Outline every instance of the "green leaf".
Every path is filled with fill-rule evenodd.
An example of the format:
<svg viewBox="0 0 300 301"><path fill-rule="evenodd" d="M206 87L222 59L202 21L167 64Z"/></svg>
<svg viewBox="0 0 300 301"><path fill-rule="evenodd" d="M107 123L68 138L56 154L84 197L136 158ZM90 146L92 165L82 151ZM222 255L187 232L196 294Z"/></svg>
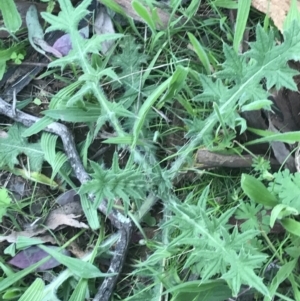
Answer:
<svg viewBox="0 0 300 301"><path fill-rule="evenodd" d="M211 68L209 60L207 55L204 49L201 44L200 44L196 38L192 33L188 33L188 36L191 43L193 47L193 49L196 53L200 61L203 65L207 73L207 74L211 74Z"/></svg>
<svg viewBox="0 0 300 301"><path fill-rule="evenodd" d="M290 276L294 269L297 263L297 259L295 259L291 261L286 263L282 266L280 268L275 276L272 281L270 286L269 287L271 298L266 297L265 296L264 301L268 301L272 300L277 290L281 283L287 279Z"/></svg>
<svg viewBox="0 0 300 301"><path fill-rule="evenodd" d="M225 8L230 9L238 9L238 3L236 1L232 0L215 0L212 4L216 6L217 7Z"/></svg>
<svg viewBox="0 0 300 301"><path fill-rule="evenodd" d="M286 219L282 219L281 222L282 226L290 233L299 237L300 237L300 223L294 220L289 218L284 218Z"/></svg>
<svg viewBox="0 0 300 301"><path fill-rule="evenodd" d="M63 121L76 123L79 122L93 122L97 121L97 120L101 114L101 110L100 108L96 108L90 109L85 110L81 108L69 108L67 109L60 109L62 110L54 109L48 110L41 112L46 116L52 118L56 120L61 120Z"/></svg>
<svg viewBox="0 0 300 301"><path fill-rule="evenodd" d="M252 176L246 174L242 174L241 181L241 186L245 194L251 199L257 203L261 204L265 206L272 207L276 206L278 203L278 201L275 195L268 191L268 189L263 185L261 181L258 180Z"/></svg>
<svg viewBox="0 0 300 301"><path fill-rule="evenodd" d="M267 99L263 100L260 100L254 101L248 104L241 107L241 112L248 111L257 110L261 110L259 109L265 108L266 110L271 109L271 104L272 106L273 102Z"/></svg>
<svg viewBox="0 0 300 301"><path fill-rule="evenodd" d="M124 16L127 16L124 10L124 8L123 8L116 3L116 2L109 0L100 0L102 1L101 3L115 12Z"/></svg>
<svg viewBox="0 0 300 301"><path fill-rule="evenodd" d="M266 210L264 210L262 205L260 204L257 205L253 202L247 203L243 201L242 201L235 214L235 218L244 220L244 221L240 226L242 231L246 231L252 229L259 230L264 230L267 234L270 230L268 226L270 221L268 215L266 214Z"/></svg>
<svg viewBox="0 0 300 301"><path fill-rule="evenodd" d="M6 62L10 60L13 53L19 53L24 49L27 44L28 43L23 42L21 43L15 44L6 49L0 49L0 80L2 80L5 70L6 66ZM1 1L0 3L4 3L4 1Z"/></svg>
<svg viewBox="0 0 300 301"><path fill-rule="evenodd" d="M11 203L12 199L9 196L7 189L3 188L0 188L0 222L2 222L2 219L5 214L6 214L7 210L7 209Z"/></svg>
<svg viewBox="0 0 300 301"><path fill-rule="evenodd" d="M179 284L166 291L172 293L173 297L172 297L171 301L184 301L188 300L201 301L222 301L228 299L232 295L231 291L225 281L219 280L206 281L202 281L196 280L198 281L191 281Z"/></svg>
<svg viewBox="0 0 300 301"><path fill-rule="evenodd" d="M119 137L112 137L107 139L103 141L103 143L112 144L129 145L131 145L133 140L133 136L131 135L125 135L127 136ZM138 140L136 144L136 145L140 145L143 146L144 144L142 140Z"/></svg>
<svg viewBox="0 0 300 301"><path fill-rule="evenodd" d="M8 30L8 31L13 33L17 31L21 27L22 23L22 20L20 15L14 2L14 0L6 0L4 1L0 1L0 8L4 22L5 25Z"/></svg>
<svg viewBox="0 0 300 301"><path fill-rule="evenodd" d="M277 195L280 202L288 207L292 207L298 212L300 212L300 173L291 174L287 169L274 174L274 181L269 183L269 189Z"/></svg>
<svg viewBox="0 0 300 301"><path fill-rule="evenodd" d="M156 31L156 27L154 22L153 15L150 14L149 9L148 9L138 1L135 0L131 2L131 4L136 13L146 22L154 34Z"/></svg>
<svg viewBox="0 0 300 301"><path fill-rule="evenodd" d="M277 204L272 210L270 218L270 226L272 229L277 219L281 219L287 216L292 215L298 215L299 213L296 209L288 206L284 204Z"/></svg>
<svg viewBox="0 0 300 301"><path fill-rule="evenodd" d="M38 278L27 288L27 289L25 292L18 301L33 301L31 300L38 301L42 301L43 299L43 293L45 286L45 285L42 279Z"/></svg>
<svg viewBox="0 0 300 301"><path fill-rule="evenodd" d="M88 291L88 281L85 279L80 279L80 280L77 284L70 298L69 297L69 301L82 301L86 300L86 295Z"/></svg>
<svg viewBox="0 0 300 301"><path fill-rule="evenodd" d="M265 142L269 142L278 141L286 143L293 144L298 141L299 141L300 137L300 131L281 133L275 133L271 131L254 129L252 128L248 128L248 130L260 136L263 136L263 138L256 139L246 143L245 145L251 145Z"/></svg>
<svg viewBox="0 0 300 301"><path fill-rule="evenodd" d="M2 300L14 300L19 297L20 297L22 292L20 288L15 287L11 287L13 288L9 288L1 297L2 297Z"/></svg>
<svg viewBox="0 0 300 301"><path fill-rule="evenodd" d="M235 32L234 36L233 47L237 53L241 42L242 41L246 26L251 6L251 0L244 0L242 1L238 1L238 5L237 18L235 25Z"/></svg>
<svg viewBox="0 0 300 301"><path fill-rule="evenodd" d="M260 232L252 229L239 234L237 227L229 231L226 229L229 219L237 208L231 208L216 218L212 211L204 205L207 203L204 199L208 192L207 187L195 206L194 194L189 194L184 202L174 199L170 199L166 205L168 210L173 213L172 218L166 222L161 226L164 231L171 231L174 229L179 232L177 236L168 242L168 248L162 247L165 251L172 253L165 256L172 257L177 255L173 253L180 245L180 253L184 250L188 250L186 256L187 258L183 268L189 268L194 273L198 274L202 281L206 281L217 275L222 275L236 296L242 284L246 284L252 286L259 291L265 294L269 295L267 288L264 285L261 278L256 275L254 270L261 267L262 262L266 260L267 256L258 252L249 242ZM159 255L162 250L158 249L145 263L147 267L155 257ZM247 273L243 273L246 269Z"/></svg>
<svg viewBox="0 0 300 301"><path fill-rule="evenodd" d="M43 133L42 135L41 142L41 147L44 153L45 160L49 163L52 168L52 172L51 179L52 181L62 167L68 160L67 156L64 153L60 152L56 152L55 148L56 146L56 141L58 137L58 136L47 133Z"/></svg>
<svg viewBox="0 0 300 301"><path fill-rule="evenodd" d="M141 107L138 113L136 121L134 124L133 129L133 137L132 148L134 148L137 144L138 139L142 129L144 122L145 124L146 117L148 113L154 104L155 102L168 87L170 83L172 80L173 76L177 76L176 71L175 72L172 77L171 77L166 80L156 88L154 92L148 97Z"/></svg>
<svg viewBox="0 0 300 301"><path fill-rule="evenodd" d="M100 228L99 217L97 209L92 205L90 199L89 201L86 195L82 195L81 198L81 204L89 225L92 230L96 230Z"/></svg>
<svg viewBox="0 0 300 301"><path fill-rule="evenodd" d="M285 19L284 18L283 30L287 30L291 25L292 27L292 23L295 19L299 24L300 20L300 14L297 3L297 0L292 0L291 3L288 13Z"/></svg>
<svg viewBox="0 0 300 301"><path fill-rule="evenodd" d="M32 126L25 130L24 131L22 134L22 137L28 137L38 133L43 130L49 125L55 121L51 118L47 117L43 117L32 125Z"/></svg>
<svg viewBox="0 0 300 301"><path fill-rule="evenodd" d="M95 194L94 208L97 208L101 202L105 199L108 201L108 211L110 211L114 203L116 198L121 198L124 205L125 214L127 214L131 201L139 202L141 200L146 198L146 194L149 181L146 178L142 171L133 164L123 169L120 168L118 162L119 160L117 152L114 155L111 169L106 169L95 162L91 162L91 166L94 172L92 175L92 180L87 182L82 185L79 191L80 194L91 193Z"/></svg>
<svg viewBox="0 0 300 301"><path fill-rule="evenodd" d="M39 143L29 143L26 138L22 136L25 128L18 125L14 124L7 133L7 137L0 138L0 166L7 166L11 169L13 169L15 165L19 164L18 155L22 154L26 155L28 159L29 165L31 171L38 171L41 169L44 157L44 154Z"/></svg>
<svg viewBox="0 0 300 301"><path fill-rule="evenodd" d="M51 26L47 28L46 32L54 31L56 30L60 30L64 31L68 33L74 32L77 28L78 24L88 13L87 8L91 1L92 0L85 0L81 1L79 5L74 8L71 2L66 0L58 0L61 10L58 17L49 13L43 12L41 14L42 16ZM78 42L73 40L72 40L72 42ZM78 37L80 35L78 32Z"/></svg>

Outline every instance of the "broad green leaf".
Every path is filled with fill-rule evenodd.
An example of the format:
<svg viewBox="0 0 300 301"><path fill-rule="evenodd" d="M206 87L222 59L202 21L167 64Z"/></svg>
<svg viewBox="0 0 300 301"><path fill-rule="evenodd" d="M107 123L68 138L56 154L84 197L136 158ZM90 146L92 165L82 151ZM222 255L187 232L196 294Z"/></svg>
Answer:
<svg viewBox="0 0 300 301"><path fill-rule="evenodd" d="M299 213L295 208L288 206L284 204L277 204L272 210L270 218L270 226L272 229L276 221L276 219L281 219L287 216L292 215L298 215Z"/></svg>
<svg viewBox="0 0 300 301"><path fill-rule="evenodd" d="M8 30L8 31L13 33L17 31L21 27L22 23L22 20L15 3L14 0L1 0L0 3L0 8L4 22L5 26Z"/></svg>
<svg viewBox="0 0 300 301"><path fill-rule="evenodd" d="M200 43L192 33L188 33L188 36L191 43L193 47L194 52L196 53L200 61L203 65L207 73L207 74L211 74L211 68L210 64L209 59L204 49Z"/></svg>
<svg viewBox="0 0 300 301"><path fill-rule="evenodd" d="M237 53L244 34L249 14L251 5L251 0L244 0L242 1L238 1L238 6L237 19L235 25L235 32L234 36L233 47Z"/></svg>
<svg viewBox="0 0 300 301"><path fill-rule="evenodd" d="M112 276L116 274L110 273L102 273L99 269L89 262L86 262L76 258L72 258L62 254L61 253L47 247L43 245L39 245L39 247L49 254L58 261L62 264L66 266L73 274L79 277L87 279L99 277L103 277Z"/></svg>
<svg viewBox="0 0 300 301"><path fill-rule="evenodd" d="M300 223L294 220L289 218L284 218L286 219L282 219L281 222L282 225L288 232L297 236L300 237Z"/></svg>
<svg viewBox="0 0 300 301"><path fill-rule="evenodd" d="M276 196L271 193L263 184L263 183L252 176L247 174L242 174L241 181L241 186L245 194L251 199L256 202L265 206L272 207L276 206L278 203Z"/></svg>
<svg viewBox="0 0 300 301"><path fill-rule="evenodd" d="M193 281L185 282L171 288L166 292L172 293L173 297L172 297L171 301L184 301L188 300L203 301L222 301L228 299L232 295L231 291L225 281L219 280L203 281L197 280L199 281Z"/></svg>
<svg viewBox="0 0 300 301"><path fill-rule="evenodd" d="M42 279L38 278L28 287L28 288L18 301L42 301L43 297L43 293L45 286L45 285Z"/></svg>

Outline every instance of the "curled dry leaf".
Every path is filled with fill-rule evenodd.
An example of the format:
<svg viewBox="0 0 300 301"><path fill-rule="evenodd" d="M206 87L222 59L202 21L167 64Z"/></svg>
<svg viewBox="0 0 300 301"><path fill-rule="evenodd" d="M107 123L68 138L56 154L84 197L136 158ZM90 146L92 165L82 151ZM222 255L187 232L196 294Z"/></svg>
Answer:
<svg viewBox="0 0 300 301"><path fill-rule="evenodd" d="M69 215L62 213L54 213L56 214L51 214L48 218L46 224L50 229L54 230L62 226L69 226L77 228L86 228L87 230L88 226L84 223L80 222L75 218L79 217L73 214L67 214Z"/></svg>
<svg viewBox="0 0 300 301"><path fill-rule="evenodd" d="M63 55L58 51L49 45L48 44L44 39L44 33L39 21L38 13L37 9L35 5L31 5L28 9L26 16L26 22L28 30L28 38L31 45L36 51L44 55L45 55L45 51L51 53L55 56L59 58Z"/></svg>
<svg viewBox="0 0 300 301"><path fill-rule="evenodd" d="M10 264L21 269L27 268L28 267L32 265L49 256L49 254L37 246L32 246L20 252L9 261L9 265ZM61 264L55 259L53 257L46 262L38 267L36 270L39 271L44 271L53 268ZM70 252L66 250L59 250L60 248L59 247L51 246L46 246L49 248L59 251L63 254L67 256L70 256Z"/></svg>

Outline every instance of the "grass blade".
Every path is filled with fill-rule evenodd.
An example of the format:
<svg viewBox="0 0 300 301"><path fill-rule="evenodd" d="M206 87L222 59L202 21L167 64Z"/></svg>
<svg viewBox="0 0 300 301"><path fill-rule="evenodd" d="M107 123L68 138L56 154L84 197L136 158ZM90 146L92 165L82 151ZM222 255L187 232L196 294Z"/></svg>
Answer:
<svg viewBox="0 0 300 301"><path fill-rule="evenodd" d="M201 44L200 44L196 38L192 33L188 33L188 36L191 43L193 47L194 52L196 53L199 59L203 65L206 70L207 74L211 74L211 72L210 63L207 55L204 49Z"/></svg>
<svg viewBox="0 0 300 301"><path fill-rule="evenodd" d="M236 52L238 52L239 46L243 38L244 33L246 26L250 10L251 4L251 0L244 0L242 1L238 1L238 9L237 18L235 26L235 32L234 36L233 47Z"/></svg>

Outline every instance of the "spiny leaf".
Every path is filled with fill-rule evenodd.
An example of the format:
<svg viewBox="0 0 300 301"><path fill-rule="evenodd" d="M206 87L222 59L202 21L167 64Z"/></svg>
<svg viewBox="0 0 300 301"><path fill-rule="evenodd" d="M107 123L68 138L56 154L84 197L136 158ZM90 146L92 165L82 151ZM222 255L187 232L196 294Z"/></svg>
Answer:
<svg viewBox="0 0 300 301"><path fill-rule="evenodd" d="M92 175L92 180L82 185L78 193L92 193L96 196L95 203L95 207L99 206L103 199L108 199L108 207L111 208L117 198L121 198L123 200L125 212L127 213L131 199L137 201L146 197L147 185L148 187L147 181L143 173L133 165L131 166L127 166L126 169L120 169L118 162L118 156L115 152L113 159L112 169L106 169L92 161L91 164L94 172Z"/></svg>
<svg viewBox="0 0 300 301"><path fill-rule="evenodd" d="M29 164L31 171L38 171L41 169L44 157L44 154L39 143L29 143L26 138L23 137L22 134L24 132L25 128L18 125L14 124L7 133L7 137L0 138L0 166L7 166L12 169L19 163L17 157L22 154L24 154L27 156Z"/></svg>

